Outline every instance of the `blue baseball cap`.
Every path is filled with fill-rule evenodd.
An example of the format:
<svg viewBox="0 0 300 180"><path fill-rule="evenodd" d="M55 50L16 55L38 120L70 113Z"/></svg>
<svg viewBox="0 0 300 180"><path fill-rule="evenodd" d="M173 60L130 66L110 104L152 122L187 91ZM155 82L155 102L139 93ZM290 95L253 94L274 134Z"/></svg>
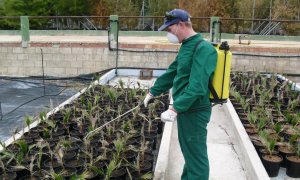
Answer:
<svg viewBox="0 0 300 180"><path fill-rule="evenodd" d="M181 21L184 22L190 21L190 17L191 17L185 10L179 9L175 9L169 12L166 12L165 16L164 23L158 30L159 31L161 31L174 24L176 24Z"/></svg>

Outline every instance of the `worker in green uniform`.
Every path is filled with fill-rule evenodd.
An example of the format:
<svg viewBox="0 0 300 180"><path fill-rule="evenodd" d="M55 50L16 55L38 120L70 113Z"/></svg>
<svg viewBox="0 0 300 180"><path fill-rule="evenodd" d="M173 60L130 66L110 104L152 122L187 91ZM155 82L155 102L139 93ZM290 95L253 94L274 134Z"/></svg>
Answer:
<svg viewBox="0 0 300 180"><path fill-rule="evenodd" d="M166 13L164 23L159 29L159 31L166 30L168 40L173 43L182 43L174 62L168 68L164 74L158 77L154 85L144 99L144 104L147 108L148 103L153 97L165 92L172 88L173 105L172 100L167 111L161 113L161 120L165 122L174 122L177 118L179 144L184 157L185 163L181 177L182 180L207 180L209 177L209 164L207 152L207 125L210 119L211 113L211 104L209 98L210 90L209 92L208 83L212 77L217 63L217 53L214 47L208 42L204 41L200 34L196 33L193 29L189 14L185 11L180 9L175 9ZM196 48L199 41L201 42Z"/></svg>

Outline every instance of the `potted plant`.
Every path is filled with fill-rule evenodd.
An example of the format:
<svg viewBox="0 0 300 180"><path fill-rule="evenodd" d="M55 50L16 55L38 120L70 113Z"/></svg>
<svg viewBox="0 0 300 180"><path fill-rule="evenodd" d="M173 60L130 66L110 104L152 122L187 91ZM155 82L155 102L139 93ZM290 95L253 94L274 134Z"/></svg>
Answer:
<svg viewBox="0 0 300 180"><path fill-rule="evenodd" d="M7 180L5 179L9 179L13 180L16 179L17 175L16 172L11 171L7 171L6 167L3 161L2 162L2 157L0 157L0 179Z"/></svg>
<svg viewBox="0 0 300 180"><path fill-rule="evenodd" d="M121 162L118 163L116 159L114 157L109 163L107 167L105 178L105 179L110 180L125 179L126 172L125 168L121 166Z"/></svg>
<svg viewBox="0 0 300 180"><path fill-rule="evenodd" d="M29 174L29 169L31 161L30 151L37 146L35 144L31 145L28 145L26 141L22 139L21 139L16 142L16 143L19 147L19 151L15 154L15 158L16 166L13 166L14 171L17 173L17 178L25 176Z"/></svg>
<svg viewBox="0 0 300 180"><path fill-rule="evenodd" d="M141 180L151 179L153 178L153 174L151 172L151 163L149 162L141 162L140 157L140 153L137 157L136 161L134 163L130 164L130 170L127 169L127 179L134 180Z"/></svg>
<svg viewBox="0 0 300 180"><path fill-rule="evenodd" d="M25 138L36 139L40 137L39 132L27 131L29 132L24 133L24 129L23 127L23 131ZM30 127L30 126L33 121L33 117L29 116L25 116L24 120L25 124L29 131Z"/></svg>
<svg viewBox="0 0 300 180"><path fill-rule="evenodd" d="M287 159L287 166L286 173L289 177L296 178L300 178L300 143L298 143L297 148L296 154L292 156L288 156Z"/></svg>
<svg viewBox="0 0 300 180"><path fill-rule="evenodd" d="M255 111L252 111L248 110L247 119L249 123L249 124L247 127L245 123L244 124L246 131L249 135L256 134L258 133L258 131L256 127L256 122L257 124L258 119L257 115Z"/></svg>
<svg viewBox="0 0 300 180"><path fill-rule="evenodd" d="M285 145L278 148L279 154L283 157L283 161L281 166L284 167L286 167L287 163L286 157L288 156L295 155L296 151L295 144L298 137L298 134L293 134L295 135L292 135L289 139L288 143L285 143Z"/></svg>
<svg viewBox="0 0 300 180"><path fill-rule="evenodd" d="M262 131L261 134L263 141L267 148L268 154L264 155L262 153L262 160L263 164L266 169L267 172L270 177L274 177L278 176L279 171L280 167L280 163L282 162L283 158L279 155L274 153L275 146L276 142L275 139L270 138L269 134L264 131Z"/></svg>

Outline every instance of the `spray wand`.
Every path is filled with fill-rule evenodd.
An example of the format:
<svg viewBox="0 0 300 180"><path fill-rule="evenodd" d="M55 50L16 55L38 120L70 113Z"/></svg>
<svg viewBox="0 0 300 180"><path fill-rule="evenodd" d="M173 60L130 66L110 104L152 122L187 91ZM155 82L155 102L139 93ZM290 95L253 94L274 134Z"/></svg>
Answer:
<svg viewBox="0 0 300 180"><path fill-rule="evenodd" d="M104 128L104 127L120 118L133 111L139 107L140 107L142 103L140 101L139 104L135 107L120 115L108 122L107 122L101 126L97 128L92 131L91 131L84 137L84 141L85 140L90 137L94 135Z"/></svg>

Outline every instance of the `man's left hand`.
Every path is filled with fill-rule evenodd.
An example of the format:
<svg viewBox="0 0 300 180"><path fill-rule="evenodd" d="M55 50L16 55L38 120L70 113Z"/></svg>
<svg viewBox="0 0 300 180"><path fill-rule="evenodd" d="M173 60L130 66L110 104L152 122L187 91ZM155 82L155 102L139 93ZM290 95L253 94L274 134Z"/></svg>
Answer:
<svg viewBox="0 0 300 180"><path fill-rule="evenodd" d="M161 114L161 120L164 122L173 122L175 121L177 117L177 113L175 109L171 106L169 106L169 109Z"/></svg>

